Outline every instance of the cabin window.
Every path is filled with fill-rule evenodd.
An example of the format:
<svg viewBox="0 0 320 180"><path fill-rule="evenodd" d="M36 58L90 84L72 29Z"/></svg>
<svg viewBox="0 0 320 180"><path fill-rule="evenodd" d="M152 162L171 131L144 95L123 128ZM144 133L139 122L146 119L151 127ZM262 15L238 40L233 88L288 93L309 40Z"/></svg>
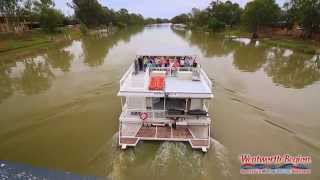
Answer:
<svg viewBox="0 0 320 180"><path fill-rule="evenodd" d="M186 99L178 98L169 98L167 99L166 100L166 109L169 110L176 110L185 111L186 109Z"/></svg>
<svg viewBox="0 0 320 180"><path fill-rule="evenodd" d="M164 110L164 98L154 98L156 97L152 98L152 108L156 110Z"/></svg>

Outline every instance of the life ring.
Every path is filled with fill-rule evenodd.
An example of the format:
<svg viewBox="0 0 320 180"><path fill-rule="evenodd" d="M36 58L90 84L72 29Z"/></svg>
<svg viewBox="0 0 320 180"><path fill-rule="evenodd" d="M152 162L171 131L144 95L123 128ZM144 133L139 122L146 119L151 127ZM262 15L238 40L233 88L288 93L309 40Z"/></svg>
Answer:
<svg viewBox="0 0 320 180"><path fill-rule="evenodd" d="M139 115L141 120L146 120L148 118L148 114L145 112L140 112Z"/></svg>

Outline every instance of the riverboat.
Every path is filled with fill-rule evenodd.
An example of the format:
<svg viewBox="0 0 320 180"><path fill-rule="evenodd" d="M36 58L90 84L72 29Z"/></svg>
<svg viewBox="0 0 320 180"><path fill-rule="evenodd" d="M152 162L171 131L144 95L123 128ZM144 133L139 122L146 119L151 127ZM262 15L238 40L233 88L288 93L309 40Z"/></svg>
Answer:
<svg viewBox="0 0 320 180"><path fill-rule="evenodd" d="M123 149L136 146L139 141L175 141L188 142L193 149L199 149L206 153L210 146L211 119L209 113L209 105L211 100L214 96L212 92L212 83L199 63L198 56L179 51L169 52L166 51L144 50L137 54L133 62L120 80L120 88L118 95L121 99L122 112L119 118L119 146Z"/></svg>

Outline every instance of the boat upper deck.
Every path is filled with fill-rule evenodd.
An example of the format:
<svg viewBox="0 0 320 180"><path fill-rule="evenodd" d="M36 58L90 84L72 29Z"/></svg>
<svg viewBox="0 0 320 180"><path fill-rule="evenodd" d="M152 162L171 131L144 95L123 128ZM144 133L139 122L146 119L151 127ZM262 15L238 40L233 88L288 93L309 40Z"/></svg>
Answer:
<svg viewBox="0 0 320 180"><path fill-rule="evenodd" d="M134 96L157 97L162 97L166 96L171 97L183 97L206 98L213 98L212 89L212 85L211 80L207 77L206 73L202 70L200 66L196 67L147 67L143 70L136 70L135 64L132 64L124 75L120 81L120 90L118 94L120 96ZM150 84L152 80L152 77L162 77L164 81L164 85L160 89L152 90L150 88Z"/></svg>

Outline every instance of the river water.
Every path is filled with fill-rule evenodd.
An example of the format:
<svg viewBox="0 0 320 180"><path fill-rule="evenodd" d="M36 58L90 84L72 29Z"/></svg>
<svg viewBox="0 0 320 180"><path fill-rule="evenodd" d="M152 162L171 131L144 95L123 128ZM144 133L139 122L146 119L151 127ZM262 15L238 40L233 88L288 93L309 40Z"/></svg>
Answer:
<svg viewBox="0 0 320 180"><path fill-rule="evenodd" d="M108 37L87 37L52 46L45 50L18 57L2 59L0 63L0 160L22 163L55 170L69 171L77 174L104 177L115 179L201 179L206 180L219 179L320 179L320 68L315 62L316 56L297 52L293 50L266 46L262 43L241 38L232 40L216 35L198 32L173 31L168 25L140 28L133 28L118 32ZM213 120L212 131L212 147L207 154L192 150L188 144L180 143L162 143L142 142L134 149L120 151L117 144L118 117L120 113L120 100L116 95L119 88L119 80L129 66L139 49L160 47L187 49L200 57L201 63L208 75L215 83L214 91L215 97L212 101L210 112ZM245 153L255 155L270 155L287 153L291 155L312 155L312 175L240 175L239 170L240 166L239 155Z"/></svg>

